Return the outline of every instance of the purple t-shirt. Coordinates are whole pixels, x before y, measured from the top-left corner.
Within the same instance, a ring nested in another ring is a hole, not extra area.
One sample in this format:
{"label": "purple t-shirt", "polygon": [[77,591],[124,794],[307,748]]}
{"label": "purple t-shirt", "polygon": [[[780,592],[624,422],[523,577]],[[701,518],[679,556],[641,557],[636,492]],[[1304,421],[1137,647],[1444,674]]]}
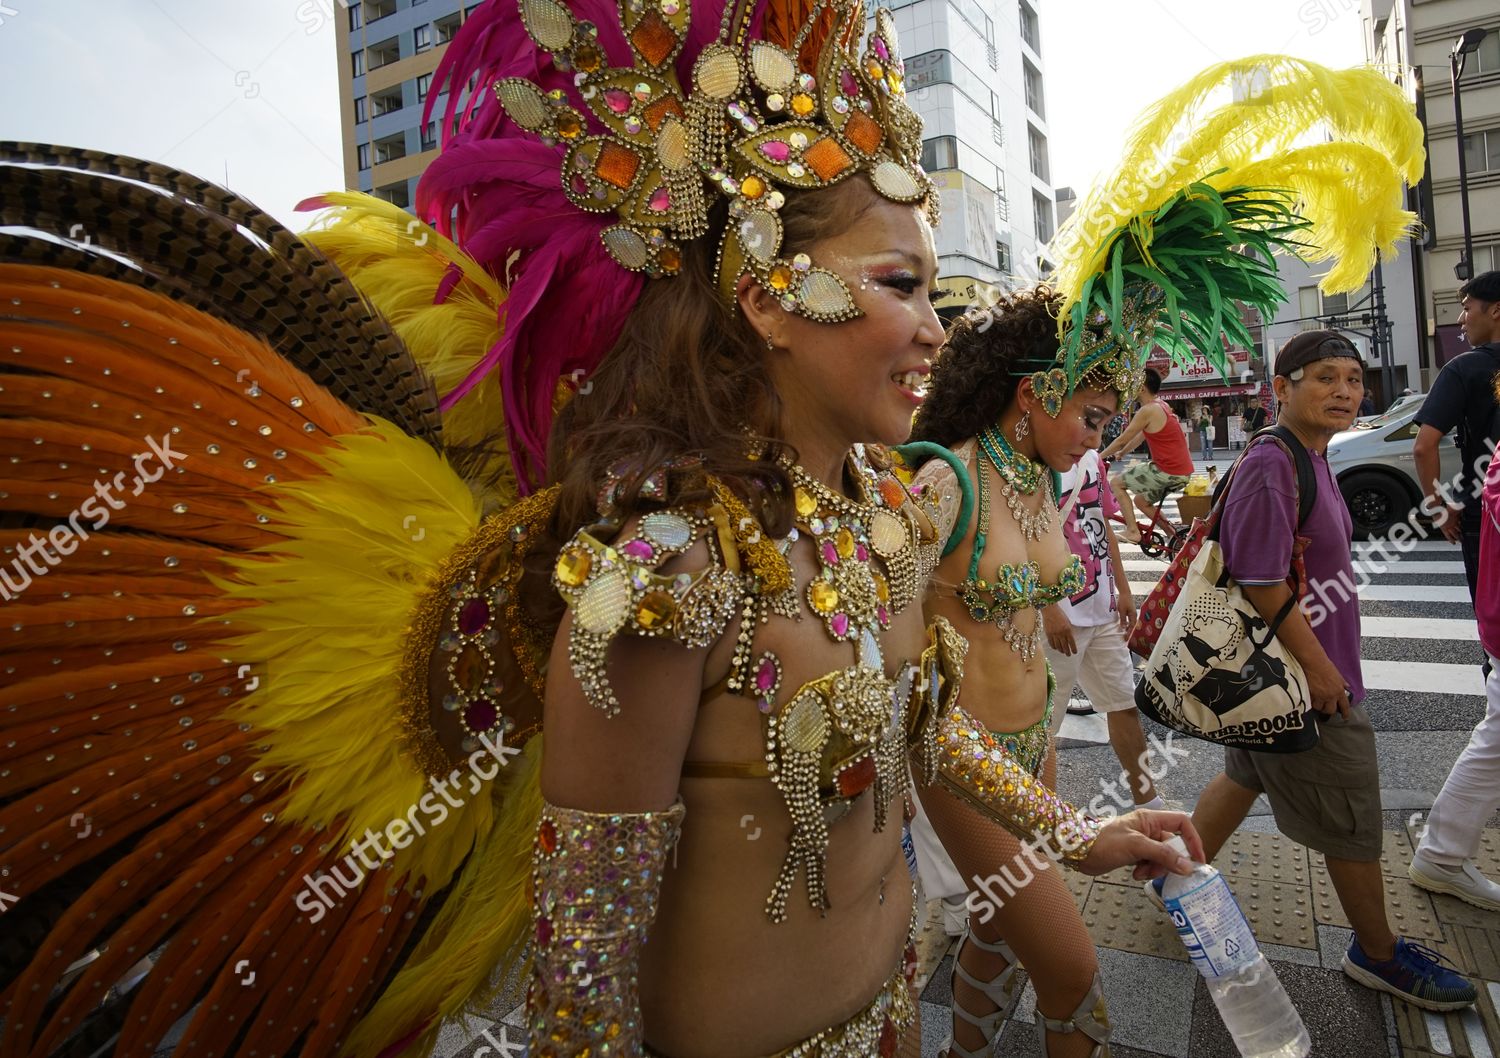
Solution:
{"label": "purple t-shirt", "polygon": [[[1308,583],[1303,592],[1302,609],[1318,640],[1350,688],[1352,704],[1365,698],[1360,661],[1360,619],[1356,580],[1351,559],[1352,520],[1324,456],[1309,450],[1317,485],[1316,500],[1300,535],[1308,540],[1303,556]],[[1273,442],[1263,441],[1250,448],[1235,471],[1218,530],[1227,570],[1242,585],[1281,584],[1289,575],[1297,526],[1298,503],[1295,467],[1289,455]]]}

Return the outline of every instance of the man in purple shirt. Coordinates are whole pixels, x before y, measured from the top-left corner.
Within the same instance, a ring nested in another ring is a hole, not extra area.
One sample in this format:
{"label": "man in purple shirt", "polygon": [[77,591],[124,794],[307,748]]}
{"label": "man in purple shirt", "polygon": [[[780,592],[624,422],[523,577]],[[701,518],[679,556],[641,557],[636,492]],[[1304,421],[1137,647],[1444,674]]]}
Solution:
{"label": "man in purple shirt", "polygon": [[1288,452],[1271,440],[1258,441],[1240,458],[1220,520],[1220,539],[1227,569],[1268,624],[1292,594],[1288,581],[1295,553],[1301,552],[1308,584],[1315,587],[1282,623],[1276,635],[1303,667],[1321,738],[1314,750],[1285,754],[1226,749],[1225,770],[1203,791],[1192,816],[1211,859],[1240,824],[1260,793],[1266,795],[1281,833],[1324,854],[1330,878],[1355,935],[1341,965],[1355,981],[1432,1010],[1455,1010],[1474,1003],[1476,990],[1465,978],[1442,965],[1435,953],[1393,935],[1386,912],[1380,859],[1383,835],[1375,735],[1363,704],[1359,609],[1350,551],[1353,524],[1324,454],[1331,436],[1351,425],[1362,397],[1364,366],[1354,345],[1335,331],[1309,331],[1292,338],[1276,355],[1274,389],[1280,408],[1278,422],[1293,433],[1310,456],[1316,488],[1315,504],[1300,527],[1296,466]]}

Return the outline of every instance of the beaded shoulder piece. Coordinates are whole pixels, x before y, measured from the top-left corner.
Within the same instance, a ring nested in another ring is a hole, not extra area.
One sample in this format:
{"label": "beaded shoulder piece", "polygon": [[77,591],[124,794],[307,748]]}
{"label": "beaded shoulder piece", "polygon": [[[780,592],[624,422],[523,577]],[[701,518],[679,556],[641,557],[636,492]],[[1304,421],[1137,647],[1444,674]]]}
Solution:
{"label": "beaded shoulder piece", "polygon": [[[740,564],[736,540],[722,504],[701,508],[675,508],[651,512],[640,518],[627,538],[605,544],[583,528],[560,551],[552,581],[574,614],[569,643],[570,665],[589,702],[613,717],[619,712],[619,703],[606,672],[606,653],[610,642],[620,634],[673,639],[692,649],[710,646],[726,632],[750,586]],[[668,575],[655,572],[662,563],[691,549],[701,541],[708,547],[710,559],[702,569]]]}

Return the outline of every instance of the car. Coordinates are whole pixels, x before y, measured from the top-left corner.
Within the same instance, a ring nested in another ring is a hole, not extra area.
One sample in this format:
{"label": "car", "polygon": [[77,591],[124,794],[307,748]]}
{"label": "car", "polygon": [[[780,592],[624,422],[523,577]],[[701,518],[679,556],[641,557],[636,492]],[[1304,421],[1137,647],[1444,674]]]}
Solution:
{"label": "car", "polygon": [[1419,405],[1425,398],[1426,394],[1406,394],[1398,397],[1381,415],[1371,415],[1358,417],[1353,425],[1353,429],[1362,429],[1369,428],[1376,420],[1380,420],[1401,410],[1412,410]]}
{"label": "car", "polygon": [[[1386,412],[1359,423],[1355,428],[1336,434],[1328,446],[1327,459],[1351,515],[1356,539],[1383,537],[1398,523],[1407,520],[1422,499],[1413,456],[1413,445],[1420,426],[1414,421],[1427,395],[1415,394],[1398,399]],[[1460,470],[1461,458],[1456,445],[1451,439],[1440,445],[1440,480],[1453,480]]]}

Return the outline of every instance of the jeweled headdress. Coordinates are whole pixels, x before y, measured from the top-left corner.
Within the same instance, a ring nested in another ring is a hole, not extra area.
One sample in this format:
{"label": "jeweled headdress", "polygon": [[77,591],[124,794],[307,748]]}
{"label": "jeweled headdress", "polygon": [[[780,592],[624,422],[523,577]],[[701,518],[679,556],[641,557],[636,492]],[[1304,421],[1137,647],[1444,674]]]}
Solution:
{"label": "jeweled headdress", "polygon": [[1121,167],[1087,194],[1052,243],[1052,256],[1061,263],[1055,281],[1063,300],[1059,315],[1060,351],[1055,363],[1031,376],[1045,409],[1052,415],[1083,379],[1102,380],[1128,400],[1137,391],[1146,361],[1157,346],[1184,367],[1200,355],[1228,379],[1228,347],[1255,344],[1238,308],[1247,305],[1268,316],[1286,296],[1276,273],[1275,254],[1292,253],[1310,262],[1336,261],[1321,285],[1327,294],[1353,290],[1363,283],[1379,252],[1391,253],[1416,219],[1403,208],[1403,184],[1421,178],[1422,127],[1401,89],[1373,66],[1337,71],[1285,56],[1263,55],[1212,66],[1147,110],[1132,130]]}
{"label": "jeweled headdress", "polygon": [[[691,33],[691,10],[684,0],[625,0],[619,7],[619,27],[630,50],[630,65],[609,66],[597,24],[577,21],[557,0],[521,0],[521,16],[530,37],[562,70],[571,70],[579,110],[562,88],[546,91],[526,78],[501,78],[493,87],[508,115],[519,127],[566,146],[559,179],[573,206],[616,218],[601,234],[604,246],[618,265],[656,278],[679,269],[681,243],[711,235],[720,239],[716,278],[722,295],[731,300],[738,277],[749,271],[791,311],[819,321],[838,321],[860,315],[842,278],[800,254],[781,258],[783,189],[822,189],[863,171],[883,197],[906,204],[932,200],[932,186],[920,167],[921,121],[904,101],[903,67],[891,17],[882,9],[863,57],[852,50],[864,27],[863,5],[846,0],[770,3],[759,10],[749,2],[724,8],[717,37],[698,53],[687,85],[680,83],[674,62]],[[730,220],[722,233],[710,231],[709,208],[714,194],[730,198]]]}

